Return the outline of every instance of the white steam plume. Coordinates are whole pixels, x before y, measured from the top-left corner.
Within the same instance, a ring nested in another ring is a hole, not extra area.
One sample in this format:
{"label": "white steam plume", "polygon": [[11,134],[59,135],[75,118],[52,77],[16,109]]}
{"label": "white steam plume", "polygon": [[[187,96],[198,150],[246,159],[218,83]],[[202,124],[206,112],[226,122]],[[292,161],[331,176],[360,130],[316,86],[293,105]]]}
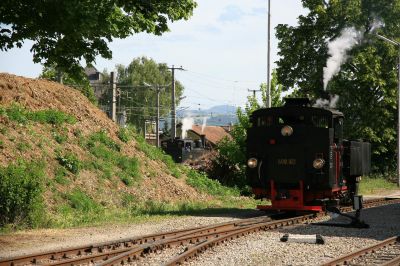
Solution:
{"label": "white steam plume", "polygon": [[201,129],[201,132],[203,135],[204,129],[206,126],[207,117],[203,117],[203,121]]}
{"label": "white steam plume", "polygon": [[337,95],[333,95],[335,96],[331,96],[330,100],[325,99],[321,99],[321,98],[316,100],[316,103],[312,106],[315,107],[322,108],[326,108],[335,109],[338,101],[339,101],[339,96]]}
{"label": "white steam plume", "polygon": [[339,100],[339,96],[337,95],[333,95],[335,96],[331,97],[329,105],[329,108],[334,109],[335,109],[337,104]]}
{"label": "white steam plume", "polygon": [[341,32],[340,36],[328,43],[328,53],[330,56],[327,62],[327,66],[323,70],[323,75],[324,89],[326,89],[328,83],[332,78],[332,77],[338,73],[342,64],[346,61],[347,57],[347,52],[362,39],[362,32],[358,31],[353,27],[348,28],[344,28]]}
{"label": "white steam plume", "polygon": [[184,139],[186,138],[187,132],[188,130],[192,129],[192,127],[194,123],[194,122],[193,118],[189,117],[187,117],[182,120],[182,134],[181,138]]}

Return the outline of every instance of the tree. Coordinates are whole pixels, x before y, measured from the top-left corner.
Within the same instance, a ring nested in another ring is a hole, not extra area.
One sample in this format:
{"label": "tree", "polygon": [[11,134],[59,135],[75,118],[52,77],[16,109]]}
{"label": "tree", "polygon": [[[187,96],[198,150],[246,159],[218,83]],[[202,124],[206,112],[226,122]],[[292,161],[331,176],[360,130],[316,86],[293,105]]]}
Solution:
{"label": "tree", "polygon": [[[371,141],[373,152],[373,164],[376,169],[384,170],[385,166],[393,167],[395,155],[396,93],[397,80],[396,76],[397,54],[396,48],[372,36],[371,31],[376,21],[380,19],[382,26],[374,30],[394,40],[400,35],[400,29],[398,25],[400,14],[400,0],[384,0],[380,1],[368,0],[302,0],[303,6],[310,11],[306,16],[298,16],[299,26],[277,25],[277,33],[280,59],[277,63],[278,79],[285,89],[294,88],[296,95],[316,98],[327,98],[334,94],[339,95],[338,109],[346,115],[345,130],[346,136],[357,139],[362,138]],[[339,73],[333,77],[325,91],[323,87],[323,70],[329,57],[327,42],[334,40],[341,34],[342,30],[353,26],[364,38],[348,52],[347,61],[342,65]]]}
{"label": "tree", "polygon": [[[90,84],[88,79],[83,71],[82,71],[77,75],[71,76],[67,74],[64,74],[62,78],[64,84],[68,86],[70,86],[78,90],[89,99],[89,101],[93,103],[93,104],[97,104],[97,99],[94,94],[94,91]],[[58,80],[58,74],[56,69],[53,65],[49,67],[44,67],[39,77],[40,78],[56,81]]]}
{"label": "tree", "polygon": [[[128,109],[128,118],[127,122],[132,124],[138,129],[143,129],[145,120],[155,120],[156,116],[157,106],[156,98],[157,94],[155,88],[160,85],[160,117],[169,118],[171,107],[171,91],[172,77],[171,72],[166,64],[162,63],[158,63],[153,60],[145,57],[136,58],[126,67],[122,65],[117,65],[117,80],[120,96],[121,94],[119,105]],[[178,80],[175,81],[176,93],[176,105],[179,105],[180,99],[183,93],[184,87]],[[101,104],[109,104],[110,95],[109,94],[101,99]]]}
{"label": "tree", "polygon": [[7,0],[1,0],[0,5],[0,50],[7,50],[16,46],[20,48],[25,40],[35,41],[31,49],[34,54],[34,63],[42,62],[47,67],[56,65],[59,70],[73,75],[79,73],[80,69],[79,60],[84,59],[88,65],[94,61],[96,56],[100,55],[105,58],[112,58],[112,53],[107,45],[115,38],[125,38],[134,33],[145,32],[160,35],[168,30],[168,21],[175,21],[189,18],[196,6],[195,0],[167,0],[149,1],[109,0],[75,0],[63,1],[47,0],[39,1],[21,0],[17,1]]}

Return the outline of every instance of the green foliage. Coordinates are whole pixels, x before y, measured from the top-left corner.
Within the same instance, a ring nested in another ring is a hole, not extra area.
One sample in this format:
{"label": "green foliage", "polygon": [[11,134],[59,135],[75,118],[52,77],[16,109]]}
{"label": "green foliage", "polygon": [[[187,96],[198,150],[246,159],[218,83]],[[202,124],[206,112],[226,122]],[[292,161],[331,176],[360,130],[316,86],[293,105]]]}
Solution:
{"label": "green foliage", "polygon": [[75,154],[67,152],[63,154],[59,152],[58,153],[56,156],[56,158],[60,165],[63,166],[69,171],[74,174],[78,174],[81,167],[81,164],[79,160]]}
{"label": "green foliage", "polygon": [[170,172],[172,175],[178,178],[181,177],[181,172],[178,164],[176,164],[170,156],[164,153],[164,151],[154,146],[148,144],[142,136],[138,135],[136,136],[137,148],[146,154],[149,159],[154,160],[159,160],[165,163],[167,167],[166,167]]}
{"label": "green foliage", "polygon": [[[327,1],[303,0],[303,6],[308,9],[308,14],[299,17],[299,22],[297,26],[277,25],[277,35],[281,59],[277,62],[278,68],[278,79],[285,89],[294,88],[296,96],[304,96],[308,95],[316,99],[321,98],[329,99],[329,95],[336,94],[340,96],[337,108],[345,114],[344,132],[346,137],[356,139],[362,138],[369,140],[372,144],[373,156],[372,161],[374,169],[382,172],[395,167],[396,150],[395,127],[396,121],[397,61],[398,49],[391,44],[377,38],[372,34],[368,34],[377,18],[384,24],[375,30],[379,34],[398,41],[400,30],[397,19],[400,15],[400,0],[389,0],[375,1],[371,0]],[[326,65],[328,54],[327,40],[334,40],[345,27],[353,27],[364,34],[364,40],[348,52],[347,60],[342,66],[339,73],[328,83],[327,92],[323,88],[323,69]]]}
{"label": "green foliage", "polygon": [[20,142],[18,143],[17,143],[16,147],[18,151],[23,152],[27,151],[32,148],[30,144],[26,142]]}
{"label": "green foliage", "polygon": [[40,225],[44,221],[43,214],[43,204],[42,199],[44,172],[44,166],[41,164],[33,162],[29,163],[21,160],[16,162],[15,164],[11,164],[6,167],[0,167],[0,227],[10,223],[19,224],[24,224],[28,226],[33,227]]}
{"label": "green foliage", "polygon": [[111,149],[116,151],[120,151],[121,149],[120,145],[115,142],[109,137],[105,131],[99,131],[99,132],[92,134],[89,138],[89,140],[87,144],[88,147],[94,147],[95,143],[98,142],[103,144],[107,147]]}
{"label": "green foliage", "polygon": [[[156,86],[158,85],[163,86],[160,91],[160,106],[171,106],[171,86],[169,86],[172,82],[171,72],[168,68],[167,64],[155,62],[153,59],[149,59],[145,57],[136,58],[126,67],[122,65],[117,65],[118,77],[117,83],[131,87],[127,88],[121,87],[121,95],[122,95],[120,104],[123,106],[128,106],[135,109],[135,113],[127,116],[127,122],[133,125],[142,131],[144,127],[146,117],[151,116],[156,116],[157,97]],[[176,81],[176,104],[179,105],[180,99],[183,94],[184,86],[178,81]],[[110,94],[106,94],[100,100],[100,104],[107,105],[110,98]],[[160,108],[160,116],[168,115],[168,108]],[[145,87],[146,82],[148,84],[154,85],[154,87]]]}
{"label": "green foliage", "polygon": [[219,196],[239,196],[240,193],[238,189],[231,188],[225,187],[217,180],[213,180],[207,177],[207,175],[203,173],[200,173],[194,170],[190,169],[187,172],[188,180],[187,178],[187,183],[198,190],[212,195]]}
{"label": "green foliage", "polygon": [[75,124],[77,120],[76,119],[76,118],[72,116],[57,110],[39,110],[41,111],[36,111],[31,113],[29,119],[40,123],[46,124],[50,124],[54,125],[59,126],[63,125],[64,123],[71,124]]}
{"label": "green foliage", "polygon": [[65,128],[61,128],[57,130],[53,129],[52,131],[52,135],[54,139],[55,139],[57,143],[61,144],[67,141],[68,140],[68,136]]}
{"label": "green foliage", "polygon": [[65,123],[72,124],[76,123],[76,119],[72,116],[57,110],[50,110],[30,111],[25,108],[21,105],[14,102],[12,105],[6,108],[0,106],[0,116],[4,116],[9,118],[10,120],[15,121],[22,124],[26,123],[29,121],[40,122],[38,123],[49,124],[59,126]]}
{"label": "green foliage", "polygon": [[114,176],[118,176],[127,186],[130,186],[141,179],[140,170],[140,164],[137,158],[128,157],[120,153],[121,147],[110,138],[104,131],[100,131],[91,135],[86,144],[90,152],[94,157],[88,165],[93,168],[99,170],[104,178],[110,179]]}
{"label": "green foliage", "polygon": [[107,1],[103,0],[79,1],[43,1],[35,2],[23,0],[17,5],[12,1],[1,1],[0,6],[1,13],[0,50],[7,50],[16,47],[20,48],[25,40],[30,40],[34,42],[31,48],[33,55],[33,60],[36,64],[40,62],[47,66],[57,65],[63,72],[76,73],[80,71],[79,63],[82,59],[91,64],[98,55],[109,59],[113,56],[107,44],[115,38],[125,38],[134,33],[145,32],[160,35],[168,30],[168,21],[175,21],[183,19],[187,19],[191,16],[196,3],[192,0],[144,2],[138,1]]}
{"label": "green foliage", "polygon": [[124,156],[119,156],[117,163],[118,167],[123,171],[119,174],[121,179],[126,185],[131,186],[134,182],[134,181],[140,179],[139,162],[136,158],[131,158]]}
{"label": "green foliage", "polygon": [[120,128],[120,129],[117,134],[118,134],[119,139],[124,142],[126,143],[132,139],[132,137],[129,133],[129,130],[126,128]]}
{"label": "green foliage", "polygon": [[83,212],[98,212],[102,210],[101,206],[97,203],[89,196],[85,193],[79,189],[74,189],[71,193],[66,195],[66,196],[70,203],[70,206],[76,210]]}
{"label": "green foliage", "polygon": [[58,184],[62,185],[66,185],[70,184],[70,180],[67,178],[68,174],[67,170],[63,167],[58,167],[56,170],[54,179]]}

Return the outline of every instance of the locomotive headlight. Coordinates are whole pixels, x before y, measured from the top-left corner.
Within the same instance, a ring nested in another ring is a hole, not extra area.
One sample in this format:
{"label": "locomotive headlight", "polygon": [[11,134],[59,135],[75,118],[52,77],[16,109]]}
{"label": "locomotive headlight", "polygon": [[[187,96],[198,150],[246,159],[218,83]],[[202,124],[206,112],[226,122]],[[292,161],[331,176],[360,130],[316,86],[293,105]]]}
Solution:
{"label": "locomotive headlight", "polygon": [[250,158],[249,160],[248,158],[247,164],[249,168],[255,168],[257,166],[258,162],[256,158]]}
{"label": "locomotive headlight", "polygon": [[290,126],[287,125],[285,126],[281,129],[281,134],[284,136],[291,136],[293,133],[293,128]]}
{"label": "locomotive headlight", "polygon": [[324,166],[325,162],[324,159],[320,158],[318,158],[314,160],[313,163],[313,167],[316,169],[320,169]]}

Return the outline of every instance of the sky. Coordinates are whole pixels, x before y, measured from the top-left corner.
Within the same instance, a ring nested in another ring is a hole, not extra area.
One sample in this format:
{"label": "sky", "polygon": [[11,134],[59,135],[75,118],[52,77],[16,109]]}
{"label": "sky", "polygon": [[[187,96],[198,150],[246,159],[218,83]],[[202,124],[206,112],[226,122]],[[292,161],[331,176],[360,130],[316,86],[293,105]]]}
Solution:
{"label": "sky", "polygon": [[[182,67],[187,71],[176,71],[176,77],[185,87],[184,98],[181,102],[180,107],[198,110],[220,105],[244,106],[250,93],[248,90],[257,90],[262,82],[266,82],[267,76],[267,41],[268,19],[267,0],[197,0],[198,6],[194,11],[194,15],[187,21],[180,21],[170,24],[170,32],[166,33],[161,36],[155,36],[143,33],[134,35],[125,39],[116,39],[110,45],[113,55],[111,61],[98,57],[94,66],[100,71],[106,69],[112,72],[117,64],[127,65],[136,57],[145,56],[151,58],[160,63],[166,63],[170,66]],[[6,52],[0,50],[0,71],[33,78],[38,77],[42,69],[42,65],[33,63],[30,49],[32,42],[26,41],[22,49],[13,49]],[[279,24],[296,25],[298,15],[306,13],[301,4],[301,0],[271,0],[271,65],[278,59],[277,41],[274,28]]]}

